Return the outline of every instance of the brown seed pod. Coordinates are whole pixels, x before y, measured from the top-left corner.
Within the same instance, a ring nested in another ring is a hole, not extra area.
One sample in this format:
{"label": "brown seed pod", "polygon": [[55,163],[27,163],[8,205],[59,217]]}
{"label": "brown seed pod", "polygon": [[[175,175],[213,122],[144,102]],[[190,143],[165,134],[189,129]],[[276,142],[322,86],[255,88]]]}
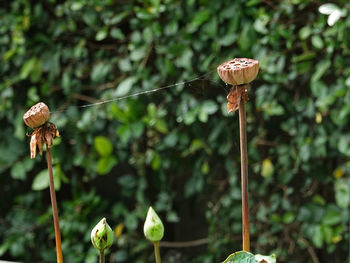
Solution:
{"label": "brown seed pod", "polygon": [[39,102],[33,106],[23,115],[23,119],[26,125],[33,129],[34,129],[42,125],[48,121],[50,117],[50,112],[48,106],[42,102]]}
{"label": "brown seed pod", "polygon": [[257,60],[246,58],[236,58],[223,63],[217,68],[218,74],[223,81],[234,86],[238,85],[247,84],[253,81],[256,77],[258,73],[259,69],[259,63]]}

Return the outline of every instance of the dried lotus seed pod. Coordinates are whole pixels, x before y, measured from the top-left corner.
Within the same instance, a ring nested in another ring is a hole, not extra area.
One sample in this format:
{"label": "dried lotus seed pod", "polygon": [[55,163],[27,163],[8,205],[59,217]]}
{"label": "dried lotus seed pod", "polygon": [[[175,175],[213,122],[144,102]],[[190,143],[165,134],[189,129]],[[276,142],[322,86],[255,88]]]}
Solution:
{"label": "dried lotus seed pod", "polygon": [[48,107],[45,103],[41,102],[39,102],[33,106],[23,115],[23,119],[26,125],[33,129],[34,129],[42,125],[48,121],[50,117],[50,112]]}
{"label": "dried lotus seed pod", "polygon": [[225,82],[234,86],[238,85],[247,84],[253,81],[256,77],[258,73],[259,69],[259,63],[257,60],[246,58],[236,58],[225,62],[218,66],[217,71],[221,79]]}

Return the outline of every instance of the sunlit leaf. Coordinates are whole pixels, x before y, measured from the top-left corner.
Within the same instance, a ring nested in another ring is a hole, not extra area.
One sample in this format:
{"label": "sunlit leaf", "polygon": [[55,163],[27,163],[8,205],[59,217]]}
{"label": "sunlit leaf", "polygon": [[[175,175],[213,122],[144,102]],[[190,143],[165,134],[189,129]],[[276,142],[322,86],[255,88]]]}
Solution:
{"label": "sunlit leaf", "polygon": [[104,136],[96,136],[94,140],[94,146],[97,152],[102,156],[109,156],[112,152],[113,148],[112,144],[108,138]]}
{"label": "sunlit leaf", "polygon": [[339,7],[337,5],[330,3],[326,3],[328,4],[324,4],[319,7],[319,12],[322,14],[329,15],[333,13],[335,11],[339,10]]}
{"label": "sunlit leaf", "polygon": [[274,172],[274,166],[270,159],[266,158],[268,159],[264,159],[262,163],[261,174],[264,178],[268,178],[272,176]]}

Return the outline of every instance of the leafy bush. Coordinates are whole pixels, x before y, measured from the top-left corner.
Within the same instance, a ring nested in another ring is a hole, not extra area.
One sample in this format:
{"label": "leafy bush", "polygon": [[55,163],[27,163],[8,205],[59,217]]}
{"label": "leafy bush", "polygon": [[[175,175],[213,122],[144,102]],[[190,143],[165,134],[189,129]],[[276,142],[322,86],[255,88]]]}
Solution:
{"label": "leafy bush", "polygon": [[[4,3],[0,9],[1,103],[0,181],[2,196],[0,222],[0,258],[29,262],[55,262],[53,229],[43,158],[29,160],[29,148],[22,116],[27,109],[38,101],[44,101],[53,111],[52,121],[59,127],[62,138],[57,140],[53,153],[65,262],[96,262],[96,254],[89,241],[90,231],[99,218],[107,217],[118,237],[109,254],[111,262],[152,262],[151,248],[142,236],[142,222],[150,203],[163,216],[167,231],[164,240],[183,241],[208,237],[208,244],[194,249],[164,249],[166,262],[222,262],[230,253],[241,249],[240,171],[237,117],[225,114],[225,85],[218,80],[215,70],[220,63],[234,57],[251,57],[259,60],[261,71],[251,90],[248,106],[248,152],[249,156],[252,242],[254,253],[275,253],[279,262],[328,262],[346,262],[349,241],[350,141],[348,130],[350,122],[350,33],[350,2],[343,0],[317,11],[323,2],[307,0],[277,1],[250,0],[224,1],[102,1],[98,0],[42,1],[15,0]],[[198,79],[155,93],[83,108],[79,106],[194,79]]]}

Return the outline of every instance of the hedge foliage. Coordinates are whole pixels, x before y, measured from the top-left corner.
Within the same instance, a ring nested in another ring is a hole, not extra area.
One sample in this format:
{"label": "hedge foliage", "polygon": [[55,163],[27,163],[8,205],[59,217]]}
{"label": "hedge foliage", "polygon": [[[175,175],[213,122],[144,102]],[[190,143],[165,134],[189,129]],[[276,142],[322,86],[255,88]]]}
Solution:
{"label": "hedge foliage", "polygon": [[[350,3],[346,0],[320,7],[328,2],[309,0],[285,0],[186,1],[164,0],[131,1],[93,0],[46,1],[14,0],[3,2],[0,8],[0,97],[1,138],[0,145],[0,258],[28,262],[55,262],[55,250],[45,157],[29,160],[29,143],[22,117],[28,108],[39,101],[47,103],[53,112],[52,120],[59,128],[61,135],[53,149],[54,165],[61,224],[65,262],[97,262],[97,256],[89,240],[91,228],[104,216],[115,230],[117,243],[110,249],[109,262],[153,262],[152,248],[143,236],[142,225],[149,205],[153,205],[165,223],[165,240],[174,242],[204,239],[205,245],[187,248],[162,248],[164,262],[221,262],[233,251],[241,250],[240,172],[238,114],[227,115],[225,102],[228,88],[216,75],[216,65],[235,57],[248,57],[260,60],[260,73],[250,92],[250,101],[247,105],[251,238],[252,252],[264,254],[275,253],[279,262],[348,262],[350,182]],[[89,107],[80,106],[170,85],[158,92]]]}

